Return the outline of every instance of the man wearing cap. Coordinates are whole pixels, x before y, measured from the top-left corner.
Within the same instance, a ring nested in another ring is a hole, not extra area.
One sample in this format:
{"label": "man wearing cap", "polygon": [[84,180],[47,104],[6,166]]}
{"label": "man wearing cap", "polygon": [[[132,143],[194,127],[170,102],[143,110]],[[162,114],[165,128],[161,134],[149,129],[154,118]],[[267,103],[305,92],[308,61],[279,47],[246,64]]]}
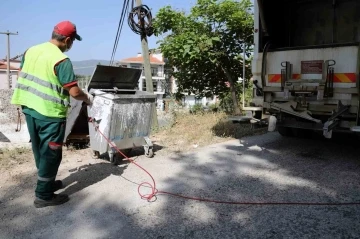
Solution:
{"label": "man wearing cap", "polygon": [[84,92],[78,87],[71,61],[64,53],[70,50],[75,40],[81,41],[82,39],[77,33],[75,25],[68,21],[64,21],[57,24],[54,28],[51,41],[30,47],[24,54],[21,64],[17,82],[12,99],[11,104],[20,105],[25,116],[32,144],[32,148],[38,172],[38,178],[35,193],[35,197],[34,205],[38,208],[63,204],[69,200],[68,195],[62,194],[53,193],[63,187],[61,180],[55,180],[62,157],[62,145],[64,138],[66,123],[67,111],[70,105],[70,95],[77,100],[84,101],[87,105],[92,105],[93,95]]}

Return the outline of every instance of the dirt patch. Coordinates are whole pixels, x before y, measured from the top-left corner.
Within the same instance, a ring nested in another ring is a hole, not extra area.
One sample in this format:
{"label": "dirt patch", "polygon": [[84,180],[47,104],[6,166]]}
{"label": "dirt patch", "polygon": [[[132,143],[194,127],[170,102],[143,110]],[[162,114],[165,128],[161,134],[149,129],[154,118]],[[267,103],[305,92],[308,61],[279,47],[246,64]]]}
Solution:
{"label": "dirt patch", "polygon": [[[246,136],[265,133],[267,129],[253,129],[248,125],[244,125],[234,124],[228,121],[226,115],[222,113],[207,113],[198,115],[194,115],[186,113],[176,114],[172,124],[152,133],[151,138],[154,144],[155,157],[167,156],[173,153],[192,151],[208,145]],[[5,183],[2,185],[16,185],[20,187],[30,187],[28,181],[35,183],[34,178],[36,175],[36,169],[30,143],[26,143],[26,146],[18,146],[13,143],[2,143],[0,150],[0,182]],[[94,164],[103,163],[110,163],[105,159],[96,159],[92,158],[92,152],[90,148],[81,149],[77,149],[70,146],[69,148],[63,147],[63,160],[61,166],[60,174],[68,174],[72,172],[82,170]],[[130,152],[128,156],[134,159],[144,154],[143,148],[138,148]]]}
{"label": "dirt patch", "polygon": [[33,157],[32,152],[30,148],[20,147],[18,148],[0,148],[0,168],[3,169],[8,169],[18,165],[20,165],[31,161]]}
{"label": "dirt patch", "polygon": [[233,139],[238,139],[246,136],[265,133],[267,129],[252,129],[250,125],[245,125],[235,124],[227,120],[228,116],[224,113],[213,113],[193,114],[181,113],[175,115],[174,124],[155,133],[152,136],[153,141],[163,146],[167,151],[179,152],[188,151],[195,148],[222,142]]}
{"label": "dirt patch", "polygon": [[[232,122],[227,120],[227,115],[223,113],[207,113],[194,115],[186,113],[179,113],[174,116],[173,124],[152,133],[151,138],[154,144],[154,150],[158,154],[175,152],[176,153],[189,151],[212,144],[218,143],[237,138],[253,135],[265,133],[267,129],[253,129],[248,125],[233,124]],[[0,147],[0,169],[8,169],[16,167],[22,164],[33,163],[33,156],[29,142],[26,146],[15,146],[11,143],[3,143],[5,147]],[[64,147],[64,158],[76,158],[76,162],[91,157],[91,149],[87,148],[82,150],[76,150],[71,147],[68,149]],[[144,149],[140,148],[135,150],[131,153],[130,157],[142,155]]]}

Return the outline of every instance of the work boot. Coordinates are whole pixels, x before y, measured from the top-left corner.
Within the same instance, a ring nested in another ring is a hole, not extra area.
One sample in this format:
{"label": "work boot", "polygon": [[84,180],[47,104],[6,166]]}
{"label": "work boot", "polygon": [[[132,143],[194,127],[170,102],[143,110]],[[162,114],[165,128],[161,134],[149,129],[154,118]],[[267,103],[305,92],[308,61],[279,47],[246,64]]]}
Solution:
{"label": "work boot", "polygon": [[63,188],[63,184],[61,180],[56,180],[54,183],[54,192],[59,190]]}
{"label": "work boot", "polygon": [[48,200],[44,200],[39,198],[36,198],[34,201],[34,206],[37,208],[41,208],[49,206],[53,206],[60,205],[65,203],[70,200],[69,199],[68,195],[64,194],[54,194],[52,199]]}

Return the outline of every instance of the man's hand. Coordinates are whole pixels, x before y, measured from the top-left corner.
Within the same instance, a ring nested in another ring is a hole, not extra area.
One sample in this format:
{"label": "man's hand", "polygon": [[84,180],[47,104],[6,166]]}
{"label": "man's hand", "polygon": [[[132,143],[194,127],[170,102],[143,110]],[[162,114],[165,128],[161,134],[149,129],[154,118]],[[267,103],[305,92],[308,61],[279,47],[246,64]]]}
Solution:
{"label": "man's hand", "polygon": [[84,102],[89,105],[91,106],[93,102],[94,98],[94,96],[89,93],[86,93],[87,97],[87,100],[85,101]]}

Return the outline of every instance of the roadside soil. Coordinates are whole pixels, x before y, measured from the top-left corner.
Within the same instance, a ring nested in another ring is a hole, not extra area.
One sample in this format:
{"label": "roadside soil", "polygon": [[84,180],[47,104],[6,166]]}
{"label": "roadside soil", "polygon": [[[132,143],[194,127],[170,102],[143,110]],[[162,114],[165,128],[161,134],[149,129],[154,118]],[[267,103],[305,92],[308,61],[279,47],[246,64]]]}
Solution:
{"label": "roadside soil", "polygon": [[[209,145],[224,142],[229,140],[241,138],[245,136],[261,134],[266,133],[266,128],[258,129],[253,129],[248,125],[244,125],[234,124],[226,120],[226,115],[222,113],[210,113],[197,115],[185,114],[179,114],[173,122],[166,118],[167,122],[164,127],[152,133],[151,138],[154,145],[155,158],[175,154],[187,153]],[[0,142],[0,190],[5,185],[10,185],[22,188],[30,182],[35,186],[36,169],[31,148],[31,143],[26,143]],[[91,148],[77,149],[71,146],[63,148],[63,160],[60,167],[58,175],[69,173],[69,171],[78,170],[89,165],[97,163],[110,163],[106,158],[100,159],[93,159]],[[135,159],[138,157],[143,157],[144,153],[143,148],[137,148],[132,150],[128,157]],[[32,175],[28,180],[24,180],[23,175]],[[25,127],[21,132],[25,134],[27,129]]]}

